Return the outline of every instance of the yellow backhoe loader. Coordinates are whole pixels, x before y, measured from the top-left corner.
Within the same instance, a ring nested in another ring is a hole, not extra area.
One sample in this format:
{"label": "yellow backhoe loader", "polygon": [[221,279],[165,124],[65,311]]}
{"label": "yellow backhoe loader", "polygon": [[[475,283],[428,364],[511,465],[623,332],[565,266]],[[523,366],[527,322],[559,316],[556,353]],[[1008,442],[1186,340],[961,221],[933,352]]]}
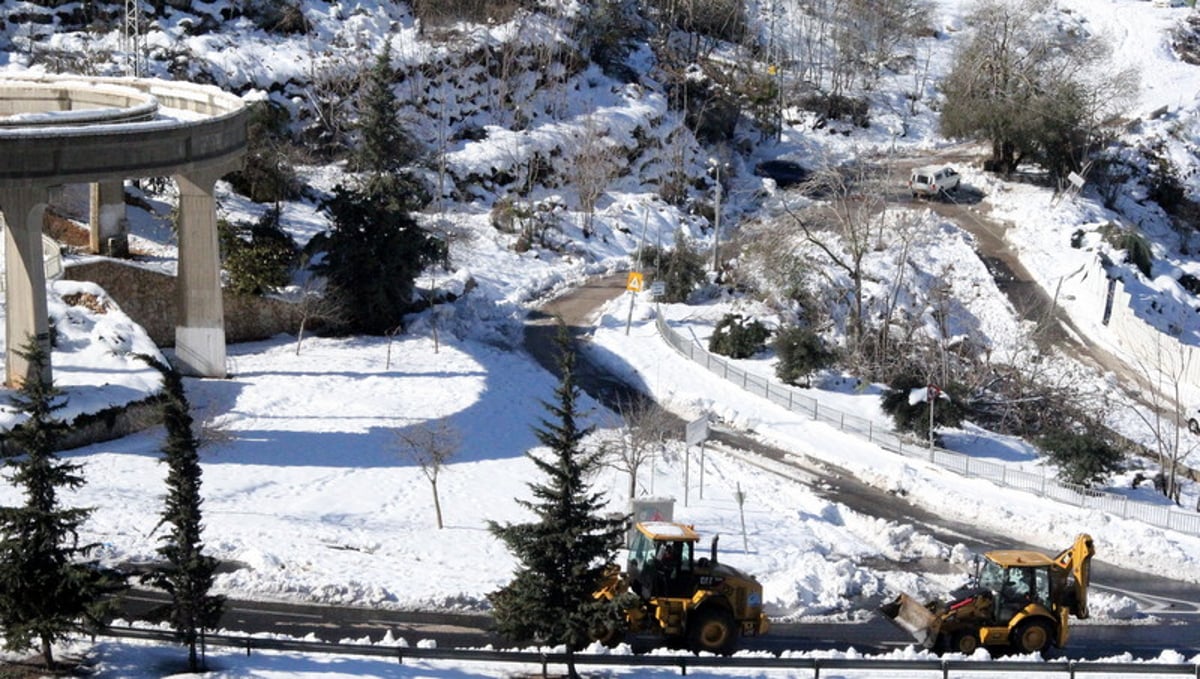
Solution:
{"label": "yellow backhoe loader", "polygon": [[[670,522],[656,521],[636,523],[625,570],[612,563],[595,595],[597,599],[617,600],[624,605],[624,626],[633,633],[660,633],[670,644],[685,645],[693,650],[727,655],[733,651],[741,635],[758,635],[767,632],[768,622],[762,610],[762,586],[756,579],[717,561],[717,538],[713,538],[709,557],[697,557],[694,549],[700,537],[691,526]],[[622,630],[614,629],[597,630],[592,636],[605,643],[618,642]]]}
{"label": "yellow backhoe loader", "polygon": [[962,596],[949,603],[936,601],[922,604],[906,594],[881,607],[881,613],[910,634],[926,648],[970,654],[980,645],[1013,649],[1023,652],[1043,652],[1051,646],[1065,647],[1069,634],[1069,615],[1083,620],[1088,617],[1087,594],[1090,578],[1090,561],[1094,554],[1093,539],[1081,533],[1072,546],[1053,557],[1027,550],[999,550],[986,553],[972,584]]}

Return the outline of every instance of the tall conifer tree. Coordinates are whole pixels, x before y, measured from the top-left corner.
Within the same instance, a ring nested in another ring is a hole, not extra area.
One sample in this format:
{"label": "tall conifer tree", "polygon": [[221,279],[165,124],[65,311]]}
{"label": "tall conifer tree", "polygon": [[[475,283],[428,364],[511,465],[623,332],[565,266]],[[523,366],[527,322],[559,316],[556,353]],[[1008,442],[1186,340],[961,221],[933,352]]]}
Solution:
{"label": "tall conifer tree", "polygon": [[535,500],[518,502],[536,515],[536,521],[518,524],[489,523],[490,530],[507,545],[520,564],[511,583],[490,595],[498,631],[517,642],[530,641],[566,645],[570,676],[578,677],[572,653],[589,641],[589,631],[610,623],[614,616],[613,602],[593,598],[605,565],[613,561],[624,531],[625,519],[603,518],[600,513],[607,507],[603,493],[592,492],[588,480],[601,466],[601,452],[584,450],[582,442],[591,429],[579,426],[577,404],[579,390],[574,380],[575,358],[565,326],[560,325],[558,338],[560,379],[555,403],[543,402],[550,416],[534,431],[542,444],[551,450],[545,460],[531,451],[526,453],[546,478],[529,484]]}
{"label": "tall conifer tree", "polygon": [[384,183],[375,183],[359,191],[340,185],[334,188],[333,194],[321,204],[335,227],[314,238],[309,245],[324,250],[324,257],[310,269],[328,278],[331,295],[339,304],[347,330],[376,335],[389,333],[399,326],[403,315],[419,308],[413,296],[416,279],[426,266],[445,260],[446,245],[422,229],[411,214],[397,205],[395,196],[384,191]]}
{"label": "tall conifer tree", "polygon": [[63,461],[55,455],[68,425],[52,415],[66,404],[60,391],[45,378],[48,352],[32,339],[18,353],[30,363],[30,377],[12,397],[16,409],[28,417],[5,436],[5,466],[10,472],[7,479],[23,490],[26,500],[21,507],[0,507],[0,623],[6,648],[18,652],[38,645],[46,667],[54,668],[53,643],[77,632],[86,632],[103,624],[113,605],[110,596],[124,587],[123,578],[87,559],[97,544],[79,544],[79,531],[92,509],[63,507],[59,495],[63,489],[74,490],[85,484],[79,464]]}
{"label": "tall conifer tree", "polygon": [[224,597],[209,594],[217,565],[217,559],[203,553],[200,486],[202,471],[199,463],[198,444],[192,430],[192,419],[181,376],[176,370],[149,356],[141,356],[143,360],[159,371],[164,378],[163,415],[167,438],[163,448],[164,460],[168,464],[167,491],[161,524],[170,524],[170,531],[161,538],[162,545],[156,550],[165,561],[144,577],[146,583],[164,590],[172,597],[167,607],[167,616],[179,640],[188,647],[189,668],[193,673],[203,668],[197,650],[203,630],[216,626],[223,612]]}
{"label": "tall conifer tree", "polygon": [[397,79],[396,69],[392,66],[390,43],[385,42],[367,76],[359,103],[359,144],[356,155],[357,168],[361,171],[373,175],[385,175],[393,172],[409,159],[413,150],[411,141],[406,134],[399,118],[399,102],[393,88]]}

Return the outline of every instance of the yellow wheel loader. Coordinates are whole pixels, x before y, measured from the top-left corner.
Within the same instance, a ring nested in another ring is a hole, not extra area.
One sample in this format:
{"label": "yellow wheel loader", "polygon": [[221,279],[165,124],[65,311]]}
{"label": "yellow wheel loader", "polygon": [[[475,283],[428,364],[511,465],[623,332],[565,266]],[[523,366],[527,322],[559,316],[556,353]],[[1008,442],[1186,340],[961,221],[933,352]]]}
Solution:
{"label": "yellow wheel loader", "polygon": [[[769,626],[762,609],[762,586],[756,579],[717,561],[717,538],[713,538],[709,557],[696,556],[695,549],[700,537],[690,525],[658,521],[636,523],[625,570],[611,563],[595,596],[599,599],[616,600],[623,606],[625,630],[636,633],[658,633],[670,644],[718,654],[732,654],[740,636],[765,634]],[[613,627],[595,630],[593,637],[606,643],[618,642],[624,630]]]}
{"label": "yellow wheel loader", "polygon": [[1087,594],[1090,578],[1090,562],[1095,550],[1090,535],[1080,534],[1072,546],[1053,557],[1027,550],[999,550],[986,553],[972,585],[950,604],[937,601],[922,604],[906,594],[881,607],[882,614],[910,634],[926,648],[972,654],[979,645],[1011,649],[1026,653],[1046,651],[1050,646],[1065,647],[1069,634],[1069,615],[1083,620],[1088,617]]}

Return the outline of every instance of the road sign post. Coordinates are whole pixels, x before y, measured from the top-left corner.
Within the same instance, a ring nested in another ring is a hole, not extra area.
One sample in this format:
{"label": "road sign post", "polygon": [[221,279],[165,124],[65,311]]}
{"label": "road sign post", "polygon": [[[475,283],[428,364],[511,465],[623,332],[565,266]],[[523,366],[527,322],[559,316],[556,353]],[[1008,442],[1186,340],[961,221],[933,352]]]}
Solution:
{"label": "road sign post", "polygon": [[701,450],[700,489],[700,498],[703,499],[704,451],[704,443],[709,433],[707,416],[702,416],[686,424],[685,437],[686,450],[685,454],[684,505],[687,506],[690,488],[689,470],[690,462],[690,448],[694,445],[699,445]]}
{"label": "road sign post", "polygon": [[631,294],[625,334],[629,336],[636,295],[635,293],[642,291],[644,284],[644,278],[642,272],[629,272],[626,288]]}
{"label": "road sign post", "polygon": [[740,482],[736,486],[735,496],[739,509],[742,536],[743,540],[744,552],[749,553],[744,517],[744,509],[745,495],[740,486]]}

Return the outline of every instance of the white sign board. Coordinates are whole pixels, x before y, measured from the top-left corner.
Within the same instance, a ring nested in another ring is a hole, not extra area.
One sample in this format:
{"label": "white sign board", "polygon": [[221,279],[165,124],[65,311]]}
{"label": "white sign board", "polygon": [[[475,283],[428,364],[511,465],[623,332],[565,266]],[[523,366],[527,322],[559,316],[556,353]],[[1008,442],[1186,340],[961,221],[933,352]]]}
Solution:
{"label": "white sign board", "polygon": [[685,441],[688,446],[697,445],[704,442],[708,437],[708,422],[707,417],[703,416],[686,424],[685,437]]}

